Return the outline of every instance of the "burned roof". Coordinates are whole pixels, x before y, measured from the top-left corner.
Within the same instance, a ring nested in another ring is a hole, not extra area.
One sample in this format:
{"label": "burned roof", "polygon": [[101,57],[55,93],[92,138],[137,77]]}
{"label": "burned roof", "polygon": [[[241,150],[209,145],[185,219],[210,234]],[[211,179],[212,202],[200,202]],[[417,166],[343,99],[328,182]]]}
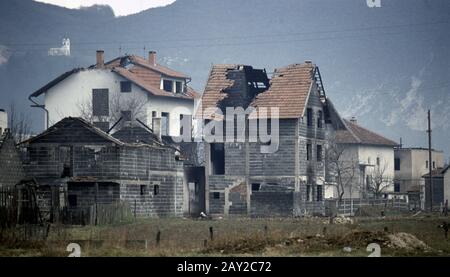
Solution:
{"label": "burned roof", "polygon": [[386,138],[367,129],[362,127],[359,125],[348,120],[343,119],[346,129],[336,131],[336,139],[338,143],[349,144],[359,144],[372,145],[389,146],[393,147],[398,146],[398,143]]}
{"label": "burned roof", "polygon": [[254,69],[250,66],[229,64],[215,65],[211,69],[205,90],[202,97],[201,107],[196,117],[211,118],[213,115],[205,113],[206,109],[222,108],[226,106],[247,108],[249,106],[256,108],[267,108],[269,112],[271,107],[277,107],[279,110],[279,118],[299,118],[303,116],[306,104],[312,85],[315,66],[311,63],[295,64],[276,69],[270,82],[265,71],[265,70]]}

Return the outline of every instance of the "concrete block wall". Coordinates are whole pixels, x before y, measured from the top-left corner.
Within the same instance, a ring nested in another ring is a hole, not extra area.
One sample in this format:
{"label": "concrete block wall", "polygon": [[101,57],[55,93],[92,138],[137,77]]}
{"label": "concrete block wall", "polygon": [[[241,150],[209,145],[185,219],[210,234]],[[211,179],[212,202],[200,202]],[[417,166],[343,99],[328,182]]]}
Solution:
{"label": "concrete block wall", "polygon": [[18,150],[15,145],[13,138],[8,136],[3,136],[3,142],[0,142],[1,146],[0,147],[0,186],[13,186],[17,184],[21,180],[25,177],[25,172],[20,158],[20,154]]}
{"label": "concrete block wall", "polygon": [[[130,183],[126,181],[123,181],[120,187],[120,196],[121,200],[129,202],[130,207],[133,214],[136,213],[136,217],[162,217],[183,216],[183,196],[184,192],[183,181],[183,175],[175,174],[171,176],[161,175],[152,175],[149,181],[136,182]],[[154,191],[154,185],[159,186],[159,193],[155,196]],[[141,195],[141,186],[144,186],[143,192]]]}
{"label": "concrete block wall", "polygon": [[251,193],[251,217],[289,217],[293,215],[293,192],[291,191],[278,192],[272,191],[259,191]]}

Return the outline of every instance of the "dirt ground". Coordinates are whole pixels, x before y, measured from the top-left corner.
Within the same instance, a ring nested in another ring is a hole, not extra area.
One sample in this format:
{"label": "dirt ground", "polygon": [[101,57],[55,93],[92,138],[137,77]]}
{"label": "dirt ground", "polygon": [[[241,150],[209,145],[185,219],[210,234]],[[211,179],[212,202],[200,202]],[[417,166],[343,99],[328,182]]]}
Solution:
{"label": "dirt ground", "polygon": [[407,216],[339,218],[332,221],[326,217],[256,219],[240,218],[201,220],[175,218],[165,219],[149,219],[111,226],[51,226],[48,240],[24,240],[18,235],[2,231],[0,247],[0,256],[68,256],[67,245],[73,241],[81,245],[81,256],[367,256],[371,255],[390,256],[450,256],[450,240],[445,238],[443,229],[439,227],[444,222],[450,222],[450,218],[423,214],[418,216]]}

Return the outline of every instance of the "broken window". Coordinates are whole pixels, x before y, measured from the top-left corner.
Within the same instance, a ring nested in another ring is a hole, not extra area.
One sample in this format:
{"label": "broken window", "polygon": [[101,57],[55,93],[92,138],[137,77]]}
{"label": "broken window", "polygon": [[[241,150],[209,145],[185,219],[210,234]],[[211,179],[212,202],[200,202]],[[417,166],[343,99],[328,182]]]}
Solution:
{"label": "broken window", "polygon": [[307,125],[308,127],[312,127],[313,125],[313,112],[311,108],[307,108]]}
{"label": "broken window", "polygon": [[316,197],[317,201],[323,201],[323,186],[321,185],[317,185],[316,187],[317,199]]}
{"label": "broken window", "polygon": [[126,110],[128,111],[121,111],[121,116],[124,121],[131,121],[132,119],[132,114],[130,110]]}
{"label": "broken window", "polygon": [[[183,135],[184,135],[184,127],[188,127],[186,129],[189,133],[189,131],[191,127],[192,121],[192,117],[193,116],[189,115],[180,114],[180,136]],[[184,125],[186,126],[183,126]]]}
{"label": "broken window", "polygon": [[163,112],[161,114],[161,135],[169,135],[169,113]]}
{"label": "broken window", "polygon": [[152,111],[151,127],[152,129],[154,124],[153,123],[154,120],[157,116],[157,112],[156,111]]}
{"label": "broken window", "polygon": [[163,80],[163,90],[168,92],[172,92],[173,90],[173,82],[170,80]]}
{"label": "broken window", "polygon": [[70,207],[76,207],[77,205],[77,195],[68,195],[68,202]]}
{"label": "broken window", "polygon": [[307,158],[308,161],[312,159],[312,146],[311,144],[307,144],[306,146]]}
{"label": "broken window", "polygon": [[156,183],[153,187],[153,192],[154,196],[159,195],[159,191],[160,193],[159,189],[159,185],[156,185]]}
{"label": "broken window", "polygon": [[120,84],[121,92],[126,93],[131,92],[131,90],[132,86],[130,81],[121,81]]}
{"label": "broken window", "polygon": [[175,92],[177,93],[181,93],[183,92],[183,88],[182,83],[181,81],[176,81],[175,84]]}
{"label": "broken window", "polygon": [[220,199],[220,193],[218,192],[213,192],[213,199]]}
{"label": "broken window", "polygon": [[306,188],[306,201],[311,201],[311,193],[312,189],[311,185],[307,185]]}
{"label": "broken window", "polygon": [[260,183],[252,183],[252,191],[259,191],[260,189],[260,185],[261,187]]}
{"label": "broken window", "polygon": [[225,173],[225,161],[224,148],[224,144],[222,143],[212,143],[210,148],[211,164],[211,174],[214,175],[224,175]]}
{"label": "broken window", "polygon": [[147,185],[140,185],[140,194],[141,196],[146,195],[148,194],[147,189]]}
{"label": "broken window", "polygon": [[316,148],[317,152],[317,161],[319,161],[319,162],[323,160],[322,153],[322,145],[317,145],[317,150]]}
{"label": "broken window", "polygon": [[68,146],[60,146],[58,150],[59,150],[59,161],[62,165],[62,169],[61,178],[70,177],[74,176],[73,175],[72,166],[72,147]]}
{"label": "broken window", "polygon": [[395,158],[394,161],[394,169],[397,171],[399,171],[401,167],[401,162],[400,158]]}
{"label": "broken window", "polygon": [[323,113],[322,111],[318,111],[317,126],[318,128],[322,128],[323,126]]}
{"label": "broken window", "polygon": [[92,100],[93,116],[109,116],[109,90],[107,89],[93,89],[92,92]]}

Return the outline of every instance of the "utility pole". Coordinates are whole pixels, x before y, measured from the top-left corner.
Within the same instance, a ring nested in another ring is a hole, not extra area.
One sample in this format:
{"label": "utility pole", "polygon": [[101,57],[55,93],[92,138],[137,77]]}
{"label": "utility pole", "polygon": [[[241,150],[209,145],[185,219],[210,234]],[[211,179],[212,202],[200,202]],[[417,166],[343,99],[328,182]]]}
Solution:
{"label": "utility pole", "polygon": [[431,131],[432,133],[431,126],[431,114],[429,109],[428,111],[428,131],[427,129],[428,137],[428,144],[429,160],[428,164],[429,170],[429,176],[430,196],[430,211],[434,210],[433,209],[433,187],[432,168],[432,157],[431,138]]}

